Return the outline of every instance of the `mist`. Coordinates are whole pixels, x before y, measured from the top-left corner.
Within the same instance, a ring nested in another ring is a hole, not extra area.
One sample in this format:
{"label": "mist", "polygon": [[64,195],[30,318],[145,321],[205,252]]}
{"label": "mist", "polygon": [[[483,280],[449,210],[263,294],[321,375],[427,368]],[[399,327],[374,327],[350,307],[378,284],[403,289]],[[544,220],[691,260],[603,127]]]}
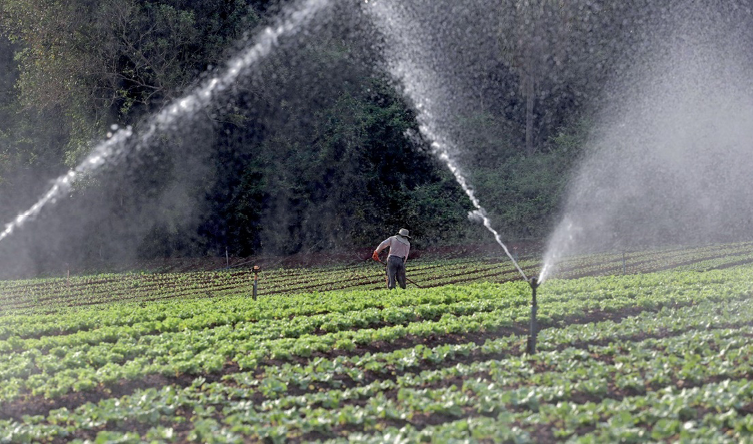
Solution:
{"label": "mist", "polygon": [[548,268],[565,256],[597,251],[626,251],[670,245],[691,245],[748,240],[753,236],[753,190],[748,180],[753,167],[753,89],[749,51],[752,40],[750,11],[732,4],[723,5],[694,2],[690,5],[675,6],[667,15],[671,20],[643,31],[646,51],[636,55],[631,68],[613,79],[604,95],[598,121],[590,136],[583,158],[570,183],[561,221],[552,234],[545,260]]}

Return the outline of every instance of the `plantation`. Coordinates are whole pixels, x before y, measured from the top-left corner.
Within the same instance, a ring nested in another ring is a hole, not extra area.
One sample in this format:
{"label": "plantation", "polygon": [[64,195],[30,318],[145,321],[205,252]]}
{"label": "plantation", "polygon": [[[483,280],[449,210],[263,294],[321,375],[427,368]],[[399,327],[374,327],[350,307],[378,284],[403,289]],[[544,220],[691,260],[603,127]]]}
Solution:
{"label": "plantation", "polygon": [[[525,354],[532,291],[504,258],[422,258],[409,264],[408,275],[423,288],[384,291],[383,270],[371,263],[316,269],[272,269],[261,272],[258,301],[251,297],[253,272],[240,270],[177,274],[124,274],[0,283],[0,442],[299,442],[303,441],[360,442],[633,442],[656,441],[739,442],[753,439],[753,308],[749,302],[753,289],[753,243],[681,248],[576,258],[561,264],[557,276],[539,287],[539,331],[536,355]],[[535,275],[540,265],[531,259],[520,261],[527,274]]]}

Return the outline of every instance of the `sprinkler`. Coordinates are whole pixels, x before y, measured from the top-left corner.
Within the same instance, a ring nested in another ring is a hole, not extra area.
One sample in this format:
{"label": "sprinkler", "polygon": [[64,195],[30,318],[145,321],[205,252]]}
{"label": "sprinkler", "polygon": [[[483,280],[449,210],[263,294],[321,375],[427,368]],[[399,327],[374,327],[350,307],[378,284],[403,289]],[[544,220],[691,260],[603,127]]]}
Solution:
{"label": "sprinkler", "polygon": [[531,308],[530,329],[527,346],[527,353],[531,354],[535,354],[536,343],[537,327],[536,319],[537,309],[537,301],[536,297],[537,291],[538,286],[540,285],[536,277],[532,277],[528,282],[532,289],[532,303]]}
{"label": "sprinkler", "polygon": [[254,274],[253,291],[253,299],[257,301],[258,280],[258,275],[261,270],[260,266],[256,265],[254,266],[253,266],[252,270]]}

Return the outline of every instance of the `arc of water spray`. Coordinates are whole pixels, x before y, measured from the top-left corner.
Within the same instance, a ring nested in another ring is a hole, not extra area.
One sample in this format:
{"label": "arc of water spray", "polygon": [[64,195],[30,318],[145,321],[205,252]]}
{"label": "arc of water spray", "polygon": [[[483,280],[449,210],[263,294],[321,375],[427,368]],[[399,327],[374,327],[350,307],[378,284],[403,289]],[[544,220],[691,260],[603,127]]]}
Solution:
{"label": "arc of water spray", "polygon": [[[420,46],[425,39],[411,38],[409,31],[415,30],[419,24],[408,21],[398,9],[394,9],[396,4],[400,6],[400,0],[390,3],[384,1],[372,2],[365,0],[364,9],[391,42],[385,45],[385,51],[393,51],[387,68],[391,76],[402,86],[403,92],[414,104],[419,122],[419,130],[426,140],[431,141],[432,151],[449,169],[476,209],[469,213],[469,218],[481,221],[484,227],[493,234],[496,241],[502,248],[524,280],[529,280],[502,240],[498,232],[493,228],[485,210],[481,205],[472,187],[455,162],[451,154],[454,145],[439,129],[438,119],[431,114],[435,102],[428,98],[428,94],[442,88],[437,74],[412,57],[405,55],[412,50],[411,54],[420,53],[423,48]],[[431,83],[434,90],[426,90],[425,83]]]}
{"label": "arc of water spray", "polygon": [[[330,4],[330,0],[306,0],[297,7],[291,7],[278,24],[267,27],[256,36],[256,43],[231,59],[227,64],[223,72],[206,81],[186,95],[174,101],[147,121],[147,128],[139,137],[133,148],[137,152],[145,148],[159,129],[169,127],[177,123],[178,119],[192,114],[206,107],[216,98],[217,94],[225,90],[262,58],[269,54],[272,49],[279,45],[279,38],[293,33],[308,22],[319,12]],[[56,179],[49,190],[30,208],[16,217],[0,234],[0,241],[9,236],[29,219],[37,216],[46,205],[64,197],[71,190],[76,177],[94,171],[106,164],[117,164],[126,154],[126,142],[133,136],[131,127],[119,130],[109,139],[95,146],[90,154],[78,166]]]}
{"label": "arc of water spray", "polygon": [[[481,220],[485,228],[492,233],[496,241],[503,249],[525,281],[529,280],[502,240],[500,235],[491,225],[491,220],[486,216],[486,211],[481,205],[472,188],[466,179],[461,173],[459,168],[450,156],[447,150],[439,143],[435,141],[431,143],[432,149],[439,158],[443,161],[454,176],[456,180],[469,198],[476,210],[470,213],[469,216]],[[431,133],[428,128],[419,129],[426,135],[430,135]]]}
{"label": "arc of water spray", "polygon": [[580,230],[576,227],[571,219],[566,215],[555,231],[549,243],[558,245],[558,249],[554,249],[550,246],[544,258],[544,264],[541,269],[537,281],[541,283],[548,279],[550,275],[555,270],[556,264],[560,258],[560,249],[565,250],[570,248],[575,243],[575,233]]}

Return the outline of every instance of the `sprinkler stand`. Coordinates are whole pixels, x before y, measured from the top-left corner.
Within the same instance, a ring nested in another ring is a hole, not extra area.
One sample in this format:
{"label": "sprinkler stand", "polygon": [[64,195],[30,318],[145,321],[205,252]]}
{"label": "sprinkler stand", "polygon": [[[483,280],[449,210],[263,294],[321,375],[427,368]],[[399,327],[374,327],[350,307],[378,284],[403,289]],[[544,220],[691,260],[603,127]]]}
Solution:
{"label": "sprinkler stand", "polygon": [[252,269],[254,274],[253,291],[253,299],[257,301],[258,281],[258,275],[260,271],[260,266],[256,265]]}
{"label": "sprinkler stand", "polygon": [[527,346],[527,350],[526,350],[528,354],[535,354],[536,350],[536,346],[537,324],[536,320],[537,308],[537,289],[539,285],[537,278],[533,277],[529,280],[529,284],[532,289],[532,303],[531,308],[530,329]]}

